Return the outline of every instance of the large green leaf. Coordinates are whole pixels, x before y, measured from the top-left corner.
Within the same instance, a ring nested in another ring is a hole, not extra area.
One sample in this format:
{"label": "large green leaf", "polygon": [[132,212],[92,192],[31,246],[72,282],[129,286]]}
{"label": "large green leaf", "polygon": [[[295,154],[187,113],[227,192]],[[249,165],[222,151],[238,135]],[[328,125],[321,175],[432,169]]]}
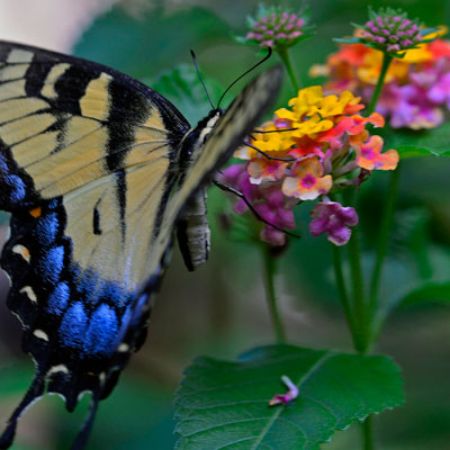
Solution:
{"label": "large green leaf", "polygon": [[396,130],[387,128],[382,132],[385,142],[386,148],[394,148],[398,150],[402,159],[409,158],[429,156],[450,156],[450,122],[445,122],[444,124],[433,129],[417,131],[413,130]]}
{"label": "large green leaf", "polygon": [[[256,349],[244,354],[235,363],[205,357],[197,359],[187,370],[176,398],[176,432],[179,437],[176,448],[185,450],[216,449],[223,448],[244,450],[270,448],[281,450],[316,450],[320,443],[327,441],[335,431],[344,429],[355,421],[360,421],[369,415],[400,405],[404,401],[402,381],[399,369],[387,356],[363,356],[314,350],[290,346],[270,346]],[[300,396],[289,405],[271,407],[267,404],[273,395],[284,391],[279,379],[285,374],[299,387]]]}

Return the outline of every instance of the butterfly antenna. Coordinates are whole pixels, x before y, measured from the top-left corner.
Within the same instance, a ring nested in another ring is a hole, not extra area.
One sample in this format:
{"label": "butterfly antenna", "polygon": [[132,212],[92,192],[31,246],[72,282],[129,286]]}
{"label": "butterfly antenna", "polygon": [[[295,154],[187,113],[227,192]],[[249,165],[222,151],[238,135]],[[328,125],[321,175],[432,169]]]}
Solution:
{"label": "butterfly antenna", "polygon": [[212,109],[216,109],[212,101],[210,96],[203,78],[201,73],[197,59],[195,52],[191,49],[190,51],[193,63],[199,80],[202,85]]}
{"label": "butterfly antenna", "polygon": [[272,53],[272,48],[267,48],[268,52],[266,56],[254,65],[247,70],[232,82],[225,90],[220,98],[218,103],[217,105],[217,109],[219,109],[222,102],[227,93],[229,92],[231,88],[243,78],[258,67],[265,62],[271,57]]}

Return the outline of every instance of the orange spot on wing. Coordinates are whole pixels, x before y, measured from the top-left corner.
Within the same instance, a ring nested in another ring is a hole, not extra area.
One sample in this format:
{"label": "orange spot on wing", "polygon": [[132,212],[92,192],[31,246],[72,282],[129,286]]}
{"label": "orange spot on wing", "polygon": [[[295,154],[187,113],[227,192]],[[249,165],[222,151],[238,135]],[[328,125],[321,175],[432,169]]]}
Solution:
{"label": "orange spot on wing", "polygon": [[35,218],[39,218],[42,214],[42,209],[41,207],[37,207],[37,208],[32,209],[29,211],[30,215],[31,215]]}

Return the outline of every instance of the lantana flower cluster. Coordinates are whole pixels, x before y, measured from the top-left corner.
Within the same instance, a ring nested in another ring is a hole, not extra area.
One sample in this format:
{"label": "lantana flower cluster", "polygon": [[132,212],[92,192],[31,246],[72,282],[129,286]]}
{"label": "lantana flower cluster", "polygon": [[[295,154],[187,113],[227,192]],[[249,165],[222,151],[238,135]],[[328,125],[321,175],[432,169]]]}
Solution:
{"label": "lantana flower cluster", "polygon": [[311,35],[312,28],[307,24],[308,20],[307,16],[304,11],[295,11],[279,6],[266,6],[261,4],[255,17],[247,16],[247,25],[249,30],[244,37],[238,37],[238,41],[248,44],[257,45],[263,48],[281,49],[290,47]]}
{"label": "lantana flower cluster", "polygon": [[[319,200],[312,212],[310,230],[313,235],[326,233],[330,241],[337,245],[343,245],[349,240],[352,226],[358,223],[357,212],[352,208],[343,206],[330,198],[338,191],[348,186],[358,186],[372,170],[395,170],[399,157],[396,150],[383,151],[383,139],[379,136],[370,134],[366,126],[384,127],[384,118],[377,112],[364,118],[360,113],[364,107],[360,98],[347,91],[334,95],[324,95],[321,85],[298,90],[298,95],[288,102],[289,107],[275,111],[273,119],[260,127],[249,137],[245,145],[236,151],[235,156],[245,162],[235,164],[225,169],[222,176],[223,181],[241,192],[266,223],[261,232],[261,238],[274,246],[285,245],[286,235],[282,230],[295,228],[293,209],[300,202]],[[249,207],[243,199],[234,205],[236,213],[244,213]]]}
{"label": "lantana flower cluster", "polygon": [[410,19],[405,11],[388,8],[377,11],[369,10],[369,20],[362,26],[357,40],[362,43],[396,56],[402,51],[407,49],[414,48],[423,41],[423,36],[426,31],[420,25],[418,21]]}
{"label": "lantana flower cluster", "polygon": [[[401,58],[394,59],[389,67],[382,93],[377,105],[377,111],[385,117],[393,128],[428,129],[440,125],[444,120],[445,112],[450,109],[450,42],[439,38],[428,42],[423,43],[414,48],[404,51]],[[329,76],[329,81],[326,87],[327,92],[340,92],[344,90],[350,90],[363,98],[366,102],[370,99],[380,74],[382,63],[383,53],[375,48],[361,43],[343,44],[337,52],[329,56],[326,66],[316,66],[312,68],[312,74]],[[436,34],[427,36],[428,40],[438,36]],[[360,35],[362,31],[357,31],[356,36]]]}

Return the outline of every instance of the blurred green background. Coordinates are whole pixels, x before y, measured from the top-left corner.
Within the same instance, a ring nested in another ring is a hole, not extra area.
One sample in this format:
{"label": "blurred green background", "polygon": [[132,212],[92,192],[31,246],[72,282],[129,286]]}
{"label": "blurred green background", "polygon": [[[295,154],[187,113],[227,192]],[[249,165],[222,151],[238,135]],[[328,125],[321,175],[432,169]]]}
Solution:
{"label": "blurred green background", "polygon": [[[138,450],[151,448],[157,450],[172,449],[174,445],[172,409],[172,398],[183,369],[196,355],[203,354],[230,358],[252,346],[271,342],[272,335],[261,282],[261,263],[258,247],[229,239],[217,225],[217,217],[223,206],[223,194],[211,188],[209,204],[213,232],[211,260],[192,275],[186,271],[176,250],[156,303],[145,347],[132,359],[113,395],[102,403],[88,450]],[[73,47],[74,54],[109,65],[163,89],[189,119],[195,122],[209,110],[203,98],[196,106],[189,102],[183,90],[173,90],[159,78],[179,64],[191,64],[189,49],[195,49],[204,75],[215,81],[214,96],[259,58],[255,49],[236,44],[232,35],[244,33],[246,15],[254,12],[257,1],[128,1],[117,4],[94,19]],[[392,355],[402,367],[406,380],[407,402],[404,407],[383,415],[376,424],[380,450],[450,450],[450,293],[446,291],[438,296],[424,295],[410,305],[399,308],[389,321],[377,350]],[[401,194],[383,290],[385,304],[398,301],[419,276],[426,280],[450,280],[450,160],[416,159],[405,162],[401,182]],[[302,239],[293,241],[282,258],[278,280],[282,311],[291,341],[304,346],[350,349],[351,345],[333,287],[330,249],[325,239],[309,237],[304,219],[309,212],[299,208],[298,217]],[[317,35],[295,49],[293,58],[305,84],[316,83],[307,77],[310,65],[324,62],[327,55],[337,48],[331,38],[351,34],[351,24],[363,22],[369,6],[400,6],[430,26],[450,23],[450,2],[446,0],[404,1],[318,0],[310,3],[311,21],[317,25]],[[22,420],[15,450],[61,450],[67,448],[81,423],[88,404],[86,397],[75,414],[69,416],[59,398],[47,397],[32,408]],[[32,362],[20,352],[20,327],[4,306],[8,283],[2,274],[0,318],[0,418],[5,420],[32,378]],[[368,262],[378,223],[387,180],[384,174],[377,174],[365,185],[361,204]],[[357,447],[358,429],[352,429],[337,434],[333,442],[323,446],[328,450],[352,450]],[[287,83],[279,105],[286,101],[290,93]],[[4,241],[7,229],[5,224],[0,231]]]}

